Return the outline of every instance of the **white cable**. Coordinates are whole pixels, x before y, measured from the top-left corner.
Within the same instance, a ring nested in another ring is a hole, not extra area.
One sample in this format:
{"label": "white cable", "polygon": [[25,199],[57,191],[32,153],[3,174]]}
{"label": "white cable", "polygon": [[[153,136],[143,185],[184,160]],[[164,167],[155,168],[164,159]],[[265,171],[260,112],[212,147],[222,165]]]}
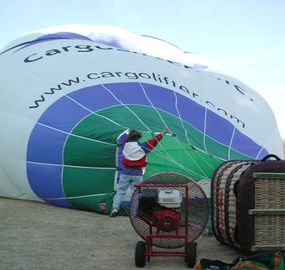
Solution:
{"label": "white cable", "polygon": [[152,131],[147,127],[149,126],[146,126],[136,113],[130,109],[127,105],[123,104],[124,103],[120,101],[112,92],[113,91],[110,91],[107,87],[106,88],[104,84],[101,84],[103,88],[107,90],[114,98],[115,99],[124,107],[133,114],[146,129],[150,132]]}
{"label": "white cable", "polygon": [[205,107],[204,121],[203,136],[203,142],[204,148],[206,152],[207,154],[208,152],[206,146],[206,134],[207,118],[207,110],[209,110]]}
{"label": "white cable", "polygon": [[48,166],[66,167],[71,168],[75,168],[97,170],[115,170],[118,168],[114,167],[101,167],[87,166],[71,165],[63,164],[51,163],[37,162],[31,161],[27,161],[27,163],[32,164]]}
{"label": "white cable", "polygon": [[230,151],[231,153],[231,148],[233,140],[235,133],[236,128],[234,126],[232,133],[230,142],[228,150],[228,160],[231,160],[231,156]]}
{"label": "white cable", "polygon": [[112,193],[108,193],[96,194],[91,194],[78,196],[62,197],[54,197],[56,198],[50,197],[46,197],[40,199],[44,200],[59,200],[74,199],[86,198],[91,197],[96,197],[100,196],[113,195],[113,191]]}

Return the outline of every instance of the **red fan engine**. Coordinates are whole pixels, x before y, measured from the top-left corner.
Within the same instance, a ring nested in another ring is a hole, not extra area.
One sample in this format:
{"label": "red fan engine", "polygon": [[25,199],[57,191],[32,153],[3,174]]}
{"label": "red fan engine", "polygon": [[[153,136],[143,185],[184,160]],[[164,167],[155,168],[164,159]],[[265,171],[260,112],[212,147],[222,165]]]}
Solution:
{"label": "red fan engine", "polygon": [[169,232],[179,230],[180,215],[182,199],[182,194],[180,190],[171,188],[157,190],[159,189],[143,189],[141,192],[138,205],[138,216],[148,223],[155,227],[159,231]]}
{"label": "red fan engine", "polygon": [[158,229],[162,231],[169,232],[178,230],[179,226],[180,214],[177,212],[173,210],[171,210],[165,209],[167,210],[154,211],[152,214],[152,221],[154,226]]}

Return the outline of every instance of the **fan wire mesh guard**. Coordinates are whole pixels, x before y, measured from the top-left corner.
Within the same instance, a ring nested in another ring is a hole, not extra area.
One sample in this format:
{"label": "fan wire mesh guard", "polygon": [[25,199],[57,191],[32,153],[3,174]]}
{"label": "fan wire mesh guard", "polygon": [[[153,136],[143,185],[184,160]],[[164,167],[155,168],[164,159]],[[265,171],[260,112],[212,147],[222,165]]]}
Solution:
{"label": "fan wire mesh guard", "polygon": [[[185,234],[185,218],[188,214],[188,243],[196,240],[202,233],[207,223],[208,217],[208,202],[205,193],[199,185],[189,178],[183,175],[175,173],[166,173],[162,173],[156,174],[148,178],[144,182],[144,184],[151,184],[151,188],[144,185],[140,191],[137,187],[134,192],[130,201],[130,218],[132,226],[139,236],[146,240],[146,236],[150,234],[150,224],[138,215],[138,207],[141,190],[149,188],[153,189],[155,184],[160,185],[155,189],[159,190],[168,189],[167,184],[178,184],[176,189],[180,190],[182,194],[182,202],[178,234]],[[185,240],[180,238],[153,238],[152,242],[153,246],[164,248],[177,248],[185,245]],[[188,212],[185,211],[186,189],[185,187],[179,187],[179,184],[187,184],[188,188]],[[159,231],[158,233],[163,236],[176,234],[176,232],[169,232]]]}

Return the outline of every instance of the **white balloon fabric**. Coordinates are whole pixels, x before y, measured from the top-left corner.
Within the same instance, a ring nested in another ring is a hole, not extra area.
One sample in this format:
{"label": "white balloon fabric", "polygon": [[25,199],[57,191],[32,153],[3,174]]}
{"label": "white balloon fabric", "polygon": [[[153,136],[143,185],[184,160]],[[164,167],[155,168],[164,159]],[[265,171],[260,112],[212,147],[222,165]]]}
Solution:
{"label": "white balloon fabric", "polygon": [[198,61],[196,55],[184,52],[175,46],[157,38],[140,35],[114,27],[105,26],[71,25],[46,29],[24,35],[14,40],[0,51],[0,84],[1,88],[0,115],[2,126],[0,137],[1,156],[0,165],[0,196],[44,201],[59,206],[109,213],[122,161],[122,145],[127,129],[137,129],[143,133],[143,139],[147,139],[164,128],[169,128],[175,136],[167,136],[162,142],[148,157],[148,166],[145,177],[161,172],[169,171],[184,174],[195,180],[210,179],[215,168],[226,160],[239,159],[260,159],[271,152],[283,158],[282,141],[271,109],[262,97],[237,79],[214,71],[206,60]]}

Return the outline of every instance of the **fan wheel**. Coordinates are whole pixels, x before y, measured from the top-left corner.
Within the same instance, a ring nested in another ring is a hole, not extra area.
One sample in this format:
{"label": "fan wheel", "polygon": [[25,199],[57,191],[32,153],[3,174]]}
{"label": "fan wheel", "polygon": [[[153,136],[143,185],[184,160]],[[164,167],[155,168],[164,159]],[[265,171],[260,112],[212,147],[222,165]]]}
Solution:
{"label": "fan wheel", "polygon": [[186,254],[186,259],[187,267],[190,268],[194,268],[195,264],[196,264],[197,252],[197,243],[193,242],[189,242],[191,243],[188,243],[186,249],[187,249]]}
{"label": "fan wheel", "polygon": [[135,254],[135,263],[136,267],[140,267],[141,268],[145,266],[146,262],[146,245],[144,241],[138,241],[136,245]]}

